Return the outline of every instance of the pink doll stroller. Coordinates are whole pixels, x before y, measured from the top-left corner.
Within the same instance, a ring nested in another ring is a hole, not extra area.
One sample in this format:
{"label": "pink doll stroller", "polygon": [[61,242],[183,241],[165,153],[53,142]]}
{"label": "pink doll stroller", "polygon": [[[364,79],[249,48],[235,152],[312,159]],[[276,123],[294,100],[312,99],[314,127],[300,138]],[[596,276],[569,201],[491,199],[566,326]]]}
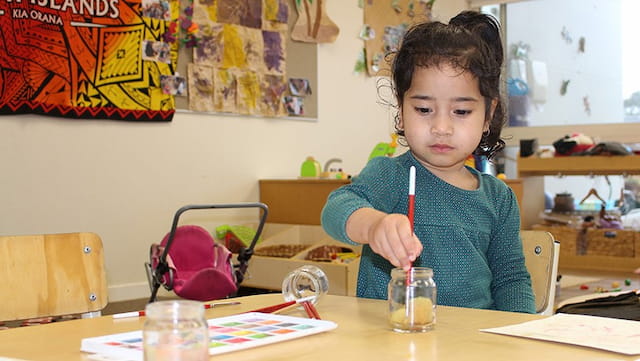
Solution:
{"label": "pink doll stroller", "polygon": [[[152,244],[150,251],[150,261],[144,263],[151,292],[149,303],[156,301],[158,289],[162,285],[166,289],[185,299],[207,301],[224,298],[234,294],[242,282],[255,246],[263,229],[268,212],[267,206],[262,203],[241,203],[235,204],[191,205],[180,208],[174,216],[171,230],[164,238],[160,244]],[[263,211],[254,237],[248,248],[243,247],[238,251],[237,264],[233,264],[232,253],[224,246],[215,242],[210,232],[201,227],[193,225],[178,226],[178,221],[181,214],[188,210],[195,209],[216,209],[220,208],[259,208]]]}

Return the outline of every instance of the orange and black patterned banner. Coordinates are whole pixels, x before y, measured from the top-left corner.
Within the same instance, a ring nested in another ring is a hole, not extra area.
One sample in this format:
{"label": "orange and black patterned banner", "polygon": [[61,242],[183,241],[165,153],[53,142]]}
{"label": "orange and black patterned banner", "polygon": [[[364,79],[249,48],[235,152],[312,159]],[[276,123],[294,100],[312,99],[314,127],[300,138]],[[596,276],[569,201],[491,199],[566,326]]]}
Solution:
{"label": "orange and black patterned banner", "polygon": [[0,115],[30,113],[75,118],[93,118],[138,121],[171,121],[175,111],[175,102],[173,95],[163,92],[160,77],[174,75],[178,53],[172,48],[169,54],[152,57],[143,57],[144,48],[161,43],[169,21],[142,15],[142,0],[1,0],[0,5]]}

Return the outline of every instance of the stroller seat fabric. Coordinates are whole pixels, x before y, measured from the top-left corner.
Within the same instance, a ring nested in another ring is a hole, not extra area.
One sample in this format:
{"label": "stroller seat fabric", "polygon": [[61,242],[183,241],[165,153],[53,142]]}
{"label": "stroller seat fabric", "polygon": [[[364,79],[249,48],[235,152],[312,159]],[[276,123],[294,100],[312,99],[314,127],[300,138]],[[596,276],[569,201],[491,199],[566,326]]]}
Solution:
{"label": "stroller seat fabric", "polygon": [[[215,242],[211,234],[201,227],[193,225],[185,225],[177,228],[175,235],[167,256],[167,262],[170,271],[163,276],[163,280],[166,289],[172,290],[179,296],[186,299],[201,301],[208,301],[227,297],[237,292],[238,288],[232,263],[232,254],[227,248]],[[169,238],[168,233],[159,245],[153,245],[151,258],[155,269]]]}

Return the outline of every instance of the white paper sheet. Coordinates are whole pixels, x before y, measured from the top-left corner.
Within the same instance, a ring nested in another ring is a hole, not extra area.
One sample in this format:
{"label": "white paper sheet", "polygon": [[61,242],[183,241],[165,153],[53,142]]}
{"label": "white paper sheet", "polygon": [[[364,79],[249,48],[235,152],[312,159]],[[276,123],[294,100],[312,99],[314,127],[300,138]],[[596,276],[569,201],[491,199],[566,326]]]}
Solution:
{"label": "white paper sheet", "polygon": [[640,322],[628,320],[592,316],[569,314],[557,314],[550,317],[508,326],[487,329],[483,329],[479,331],[550,341],[565,343],[606,350],[629,355],[640,355]]}

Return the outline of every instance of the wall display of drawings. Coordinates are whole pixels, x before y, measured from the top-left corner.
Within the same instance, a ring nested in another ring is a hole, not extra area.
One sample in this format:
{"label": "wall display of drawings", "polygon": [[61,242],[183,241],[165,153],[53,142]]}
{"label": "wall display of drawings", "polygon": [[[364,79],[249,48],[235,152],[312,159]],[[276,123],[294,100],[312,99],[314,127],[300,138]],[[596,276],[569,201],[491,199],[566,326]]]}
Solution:
{"label": "wall display of drawings", "polygon": [[48,1],[7,0],[0,2],[0,90],[0,115],[32,113],[77,118],[96,118],[143,121],[170,121],[175,109],[174,97],[162,91],[161,77],[174,75],[178,54],[162,39],[172,14],[166,0]]}
{"label": "wall display of drawings", "polygon": [[366,66],[368,74],[372,76],[377,75],[380,70],[385,68],[386,62],[384,57],[388,53],[396,50],[402,37],[410,25],[414,23],[431,20],[431,9],[435,0],[364,0],[364,24],[360,36],[365,42]]}
{"label": "wall display of drawings", "polygon": [[200,42],[193,49],[192,58],[187,65],[188,93],[188,108],[193,111],[214,112],[224,112],[275,117],[287,115],[283,102],[283,97],[287,89],[286,68],[286,39],[288,27],[289,8],[286,0],[219,0],[215,1],[194,1],[192,22],[200,29]]}

